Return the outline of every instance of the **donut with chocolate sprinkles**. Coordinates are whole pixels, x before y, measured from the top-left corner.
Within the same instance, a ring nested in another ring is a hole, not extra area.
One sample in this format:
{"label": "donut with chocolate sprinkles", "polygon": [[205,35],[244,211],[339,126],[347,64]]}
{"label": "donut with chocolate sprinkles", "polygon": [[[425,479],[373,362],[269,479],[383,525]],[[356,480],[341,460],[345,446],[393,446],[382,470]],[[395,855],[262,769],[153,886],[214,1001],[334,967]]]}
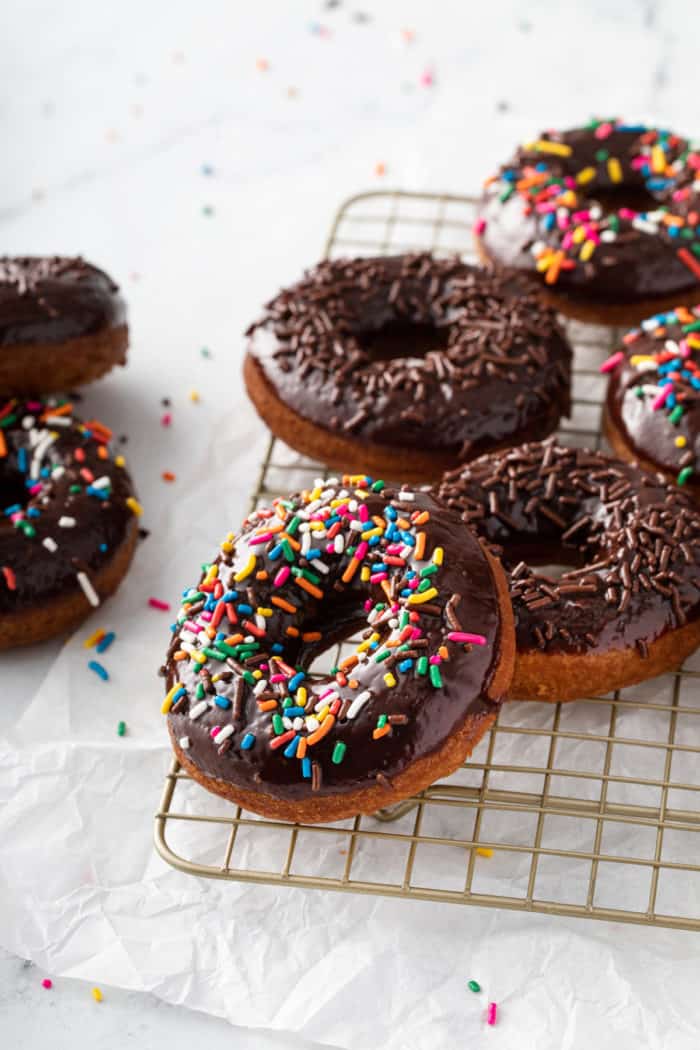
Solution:
{"label": "donut with chocolate sprinkles", "polygon": [[543,305],[524,279],[514,273],[495,274],[468,265],[455,258],[443,259],[424,254],[323,261],[269,303],[261,319],[251,326],[243,372],[248,392],[263,420],[277,436],[293,448],[335,468],[357,470],[406,481],[435,481],[444,470],[484,453],[550,434],[570,408],[570,347],[552,311]]}
{"label": "donut with chocolate sprinkles", "polygon": [[51,397],[41,400],[12,398],[0,403],[0,650],[34,643],[75,628],[116,589],[129,566],[138,537],[138,518],[141,512],[123,457],[110,451],[111,431],[97,419],[82,421],[75,416],[71,402],[62,397]]}
{"label": "donut with chocolate sprinkles", "polygon": [[[684,491],[632,463],[622,462],[588,450],[561,447],[552,439],[542,443],[529,443],[500,455],[486,456],[445,476],[438,494],[500,556],[507,572],[516,625],[516,667],[509,695],[513,699],[564,701],[603,695],[679,667],[700,643],[700,515]],[[558,578],[536,568],[563,563],[572,566]]]}
{"label": "donut with chocolate sprinkles", "polygon": [[116,365],[125,365],[128,340],[126,308],[117,286],[107,274],[80,258],[36,257],[0,257],[0,394],[8,396],[28,396],[71,389],[99,378]]}
{"label": "donut with chocolate sprinkles", "polygon": [[[368,813],[420,791],[461,764],[495,720],[512,674],[515,647],[511,605],[503,570],[458,517],[427,492],[393,488],[363,475],[318,480],[312,488],[253,511],[237,534],[229,533],[192,587],[185,588],[164,667],[167,692],[162,706],[179,763],[205,788],[252,811],[277,819],[323,822]],[[351,640],[348,651],[326,674],[314,670],[314,659],[343,639]]]}

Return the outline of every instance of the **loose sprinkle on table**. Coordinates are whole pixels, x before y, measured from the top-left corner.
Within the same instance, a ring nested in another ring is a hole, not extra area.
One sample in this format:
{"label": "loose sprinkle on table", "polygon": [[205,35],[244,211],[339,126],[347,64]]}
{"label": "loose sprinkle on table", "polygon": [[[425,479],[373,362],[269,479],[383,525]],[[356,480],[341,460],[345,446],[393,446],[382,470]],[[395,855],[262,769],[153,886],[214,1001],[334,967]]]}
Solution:
{"label": "loose sprinkle on table", "polygon": [[472,979],[468,983],[468,988],[473,992],[478,994],[481,990],[481,986],[477,981]]}
{"label": "loose sprinkle on table", "polygon": [[168,611],[170,608],[170,603],[166,601],[153,597],[148,598],[148,605],[153,608],[163,611]]}
{"label": "loose sprinkle on table", "polygon": [[98,675],[103,681],[109,681],[109,674],[102,664],[94,660],[90,660],[88,663],[88,668]]}
{"label": "loose sprinkle on table", "polygon": [[122,720],[118,722],[117,728],[117,732],[118,736],[123,737],[126,732],[126,723]]}
{"label": "loose sprinkle on table", "polygon": [[50,989],[54,986],[52,980],[48,978],[44,978],[41,983],[43,988],[46,989]]}
{"label": "loose sprinkle on table", "polygon": [[99,1003],[103,1001],[103,996],[101,990],[97,987],[92,988],[92,996],[95,1002]]}
{"label": "loose sprinkle on table", "polygon": [[497,1005],[495,1002],[491,1002],[488,1004],[487,1015],[487,1024],[491,1026],[495,1025],[497,1021]]}

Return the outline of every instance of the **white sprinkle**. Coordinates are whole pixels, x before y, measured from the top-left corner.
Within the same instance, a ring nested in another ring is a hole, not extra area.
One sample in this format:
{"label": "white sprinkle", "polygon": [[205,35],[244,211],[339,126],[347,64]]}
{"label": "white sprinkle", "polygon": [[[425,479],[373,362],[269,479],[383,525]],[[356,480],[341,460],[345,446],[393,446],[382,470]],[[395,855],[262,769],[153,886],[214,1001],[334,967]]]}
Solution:
{"label": "white sprinkle", "polygon": [[675,355],[679,352],[678,344],[674,341],[669,339],[665,341],[664,346],[665,350]]}
{"label": "white sprinkle", "polygon": [[182,629],[180,636],[180,642],[183,643],[193,644],[197,642],[197,634],[187,629]]}
{"label": "white sprinkle", "polygon": [[234,728],[232,724],[229,724],[225,726],[213,737],[214,743],[219,744],[221,743],[233,734]]}
{"label": "white sprinkle", "polygon": [[266,630],[266,621],[265,617],[259,614],[255,614],[255,622],[257,627],[263,630]]}
{"label": "white sprinkle", "polygon": [[302,536],[301,547],[301,553],[305,555],[311,548],[311,534],[308,528],[303,532]]}
{"label": "white sprinkle", "polygon": [[309,731],[312,732],[319,728],[320,723],[317,719],[311,716],[306,719],[306,726]]}
{"label": "white sprinkle", "polygon": [[53,553],[58,549],[58,544],[50,537],[45,537],[42,542],[42,545],[48,550]]}
{"label": "white sprinkle", "polygon": [[605,230],[600,233],[600,240],[606,243],[611,243],[617,240],[617,233],[613,230]]}
{"label": "white sprinkle", "polygon": [[654,316],[645,320],[641,322],[641,327],[645,332],[654,331],[659,325],[658,317]]}
{"label": "white sprinkle", "polygon": [[632,220],[632,227],[640,231],[651,235],[655,235],[658,233],[659,229],[658,225],[637,217]]}
{"label": "white sprinkle", "polygon": [[76,519],[72,517],[63,516],[59,518],[58,523],[59,527],[66,528],[73,528],[76,524]]}
{"label": "white sprinkle", "polygon": [[318,701],[314,706],[314,711],[319,712],[326,706],[331,704],[335,700],[340,698],[337,692],[333,692],[335,693],[330,693],[321,700]]}
{"label": "white sprinkle", "polygon": [[48,426],[68,427],[72,425],[72,418],[64,416],[48,416],[45,421]]}
{"label": "white sprinkle", "polygon": [[357,520],[352,520],[349,527],[353,531],[359,532],[363,531],[364,523]]}
{"label": "white sprinkle", "polygon": [[111,479],[105,475],[95,480],[91,483],[94,488],[102,489],[111,486]]}
{"label": "white sprinkle", "polygon": [[304,718],[301,716],[296,716],[292,722],[292,728],[296,731],[301,730],[304,726]]}
{"label": "white sprinkle", "polygon": [[202,700],[196,704],[192,707],[189,713],[189,717],[194,720],[198,718],[207,710],[209,705],[206,700]]}
{"label": "white sprinkle", "polygon": [[51,479],[57,480],[62,477],[65,472],[65,467],[62,465],[58,465],[53,468],[51,475]]}
{"label": "white sprinkle", "polygon": [[355,513],[358,508],[358,503],[357,499],[351,499],[348,503],[348,509],[351,513]]}
{"label": "white sprinkle", "polygon": [[191,743],[189,736],[184,736],[178,740],[181,749],[186,750],[190,749]]}
{"label": "white sprinkle", "polygon": [[415,492],[411,491],[400,491],[397,497],[399,502],[411,502],[415,501],[416,496]]}
{"label": "white sprinkle", "polygon": [[266,690],[268,686],[268,681],[265,679],[260,679],[255,686],[253,690],[254,695],[258,696]]}
{"label": "white sprinkle", "polygon": [[288,730],[292,729],[293,724],[291,719],[290,718],[285,716],[282,720],[283,722],[284,727]]}
{"label": "white sprinkle", "polygon": [[337,555],[343,553],[345,545],[345,538],[342,533],[338,533],[334,539],[334,550]]}
{"label": "white sprinkle", "polygon": [[31,429],[34,425],[35,421],[35,417],[31,415],[28,415],[22,418],[22,427],[26,430]]}
{"label": "white sprinkle", "polygon": [[364,705],[371,697],[371,693],[368,691],[364,691],[354,698],[347,712],[347,719],[354,719]]}
{"label": "white sprinkle", "polygon": [[329,573],[329,567],[323,563],[318,555],[315,558],[311,559],[313,565],[314,571],[318,571],[325,575]]}
{"label": "white sprinkle", "polygon": [[96,607],[100,605],[100,599],[88,576],[85,572],[80,571],[77,574],[78,581],[87,599],[92,606]]}

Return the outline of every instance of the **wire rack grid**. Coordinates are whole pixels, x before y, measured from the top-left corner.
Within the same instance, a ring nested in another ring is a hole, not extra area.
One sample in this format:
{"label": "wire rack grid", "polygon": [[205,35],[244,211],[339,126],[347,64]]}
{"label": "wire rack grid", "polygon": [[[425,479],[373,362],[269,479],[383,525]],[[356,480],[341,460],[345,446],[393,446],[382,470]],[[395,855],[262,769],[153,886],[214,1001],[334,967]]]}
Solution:
{"label": "wire rack grid", "polygon": [[[157,851],[173,866],[192,874],[214,878],[484,906],[700,930],[700,658],[696,655],[683,670],[604,697],[591,697],[573,704],[508,703],[469,761],[451,777],[389,811],[328,825],[293,825],[257,817],[206,793],[173,762],[154,824]],[[363,193],[343,203],[334,219],[326,248],[328,256],[399,252],[423,249],[472,257],[473,197],[396,192]],[[573,414],[560,431],[564,443],[600,448],[601,361],[619,344],[619,330],[571,324],[567,327],[575,353]],[[324,470],[271,438],[260,470],[250,506],[307,485]],[[341,658],[351,639],[326,656],[329,668]]]}

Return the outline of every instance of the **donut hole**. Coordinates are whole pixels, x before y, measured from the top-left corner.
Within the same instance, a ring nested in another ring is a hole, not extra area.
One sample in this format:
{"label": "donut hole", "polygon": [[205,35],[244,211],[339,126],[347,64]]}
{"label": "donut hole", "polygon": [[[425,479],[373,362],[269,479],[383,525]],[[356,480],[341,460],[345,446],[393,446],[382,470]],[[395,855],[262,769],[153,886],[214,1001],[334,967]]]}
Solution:
{"label": "donut hole", "polygon": [[14,465],[8,461],[0,461],[3,465],[0,469],[0,509],[3,513],[0,521],[8,525],[12,524],[4,514],[9,508],[18,505],[24,509],[28,501],[28,493],[25,482],[25,475]]}
{"label": "donut hole", "polygon": [[429,323],[416,323],[398,319],[393,319],[378,327],[358,330],[354,335],[371,362],[389,361],[407,357],[422,358],[432,351],[444,351],[448,344],[449,326],[440,326]]}
{"label": "donut hole", "polygon": [[643,186],[622,184],[615,187],[607,187],[595,190],[594,199],[606,212],[617,212],[621,209],[626,208],[643,213],[656,210],[659,206],[659,201]]}

